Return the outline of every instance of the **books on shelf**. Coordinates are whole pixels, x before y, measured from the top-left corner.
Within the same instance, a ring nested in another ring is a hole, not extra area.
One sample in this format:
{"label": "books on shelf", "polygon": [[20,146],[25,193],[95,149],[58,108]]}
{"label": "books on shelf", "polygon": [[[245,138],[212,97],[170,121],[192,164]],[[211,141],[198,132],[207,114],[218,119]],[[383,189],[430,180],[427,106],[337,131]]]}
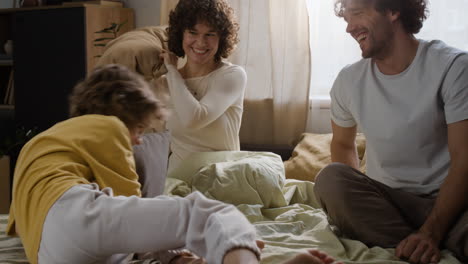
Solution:
{"label": "books on shelf", "polygon": [[13,65],[13,60],[11,55],[8,55],[4,53],[0,53],[0,66],[9,66]]}
{"label": "books on shelf", "polygon": [[3,104],[8,105],[13,105],[14,103],[14,75],[13,68],[10,72],[10,74],[7,86],[5,95],[3,99]]}
{"label": "books on shelf", "polygon": [[111,6],[116,7],[123,7],[123,3],[121,1],[111,0],[89,0],[87,1],[79,1],[63,2],[62,5],[67,6],[74,6],[93,5]]}

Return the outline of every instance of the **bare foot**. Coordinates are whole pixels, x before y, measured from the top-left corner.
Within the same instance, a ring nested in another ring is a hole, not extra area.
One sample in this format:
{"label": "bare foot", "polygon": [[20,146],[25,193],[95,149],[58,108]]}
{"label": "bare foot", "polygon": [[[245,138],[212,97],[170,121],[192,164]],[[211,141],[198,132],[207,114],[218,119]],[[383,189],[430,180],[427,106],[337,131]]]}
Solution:
{"label": "bare foot", "polygon": [[265,245],[265,243],[261,240],[256,240],[256,243],[259,249],[262,250],[264,249]]}
{"label": "bare foot", "polygon": [[[283,264],[330,264],[334,262],[335,260],[326,254],[317,250],[309,250],[305,253],[301,253],[297,255]],[[344,264],[340,262],[339,262],[335,264]]]}

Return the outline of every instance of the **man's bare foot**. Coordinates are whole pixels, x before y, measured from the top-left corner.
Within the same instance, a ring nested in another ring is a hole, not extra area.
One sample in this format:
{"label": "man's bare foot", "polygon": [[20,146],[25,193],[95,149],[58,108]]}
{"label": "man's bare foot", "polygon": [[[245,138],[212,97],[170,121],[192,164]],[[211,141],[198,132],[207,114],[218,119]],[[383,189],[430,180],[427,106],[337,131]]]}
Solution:
{"label": "man's bare foot", "polygon": [[[335,260],[326,254],[317,250],[309,250],[305,253],[301,253],[297,255],[283,264],[330,264],[334,262]],[[335,264],[341,264],[343,263],[339,262]]]}
{"label": "man's bare foot", "polygon": [[257,247],[261,250],[263,250],[264,246],[265,248],[265,243],[261,240],[256,240]]}

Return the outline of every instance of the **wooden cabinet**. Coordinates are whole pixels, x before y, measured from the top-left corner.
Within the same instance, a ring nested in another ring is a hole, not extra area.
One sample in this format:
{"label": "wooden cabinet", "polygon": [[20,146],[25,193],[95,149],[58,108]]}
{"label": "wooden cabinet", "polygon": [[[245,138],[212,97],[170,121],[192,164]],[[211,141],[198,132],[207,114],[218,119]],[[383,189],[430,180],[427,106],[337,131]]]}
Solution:
{"label": "wooden cabinet", "polygon": [[74,85],[85,77],[87,72],[92,70],[103,48],[94,46],[94,40],[102,37],[102,34],[95,33],[115,23],[127,22],[119,32],[121,34],[134,28],[133,9],[93,5],[64,8],[53,8],[18,11],[14,13],[13,24],[14,62],[15,100],[15,119],[17,125],[28,127],[37,127],[42,131],[59,122],[68,118],[68,96]]}
{"label": "wooden cabinet", "polygon": [[[86,74],[92,70],[99,57],[103,52],[103,47],[95,46],[94,40],[107,36],[96,32],[108,27],[113,23],[126,23],[117,34],[120,35],[134,28],[134,14],[132,9],[119,7],[100,5],[85,4],[69,6],[47,6],[32,8],[0,9],[0,98],[0,141],[7,136],[15,135],[18,128],[30,129],[35,128],[40,132],[68,118],[69,110],[68,98],[71,91],[77,82],[85,78]],[[7,84],[13,80],[14,98],[6,105],[4,100]],[[6,56],[2,46],[8,39],[13,41],[13,56]],[[17,155],[10,155],[11,162],[10,171],[13,170]],[[5,177],[4,172],[0,171],[0,178]]]}
{"label": "wooden cabinet", "polygon": [[6,54],[4,47],[7,42],[12,43],[13,36],[12,25],[13,23],[11,14],[0,13],[0,213],[4,214],[8,213],[9,209],[11,193],[11,188],[10,190],[12,175],[10,157],[6,155],[3,155],[7,141],[14,136],[14,100],[12,92],[13,82],[13,59],[11,54]]}
{"label": "wooden cabinet", "polygon": [[[14,104],[13,99],[12,87],[13,85],[13,61],[11,53],[12,41],[13,36],[12,31],[12,17],[9,15],[0,15],[0,121],[4,120],[3,124],[12,118],[13,104]],[[10,54],[7,54],[4,47],[9,46],[10,50]],[[1,131],[0,134],[1,137]]]}

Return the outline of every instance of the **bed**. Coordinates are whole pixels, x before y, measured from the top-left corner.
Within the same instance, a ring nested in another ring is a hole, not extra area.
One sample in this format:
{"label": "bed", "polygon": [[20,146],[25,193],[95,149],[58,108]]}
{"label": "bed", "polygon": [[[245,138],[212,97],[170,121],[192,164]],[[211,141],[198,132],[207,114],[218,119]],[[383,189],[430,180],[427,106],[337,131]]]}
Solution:
{"label": "bed", "polygon": [[[329,143],[331,139],[331,134],[309,134],[305,133],[287,161],[283,161],[284,157],[272,152],[258,151],[214,152],[198,153],[185,160],[182,166],[170,172],[165,182],[164,192],[168,195],[184,196],[194,191],[199,191],[211,198],[234,204],[255,225],[259,239],[265,240],[266,245],[262,253],[262,264],[276,264],[300,252],[310,248],[323,250],[344,263],[362,263],[389,264],[406,263],[395,258],[393,249],[386,249],[378,247],[369,248],[358,241],[338,237],[328,222],[326,215],[313,195],[314,175],[320,168],[329,162]],[[166,132],[145,135],[143,144],[134,148],[137,164],[137,169],[140,175],[153,173],[157,170],[166,175],[164,164],[168,161],[162,158],[167,153],[170,137]],[[21,263],[28,263],[19,238],[6,237],[5,232],[8,215],[0,215],[0,264]],[[443,251],[441,264],[456,264],[460,263],[449,251]],[[153,162],[142,171],[138,161],[142,159],[159,160],[159,164]],[[358,142],[360,157],[364,157],[364,139],[358,136]],[[154,259],[132,263],[158,264]],[[294,179],[299,175],[313,175],[308,178]],[[157,184],[163,184],[164,178]]]}
{"label": "bed", "polygon": [[[376,264],[407,263],[394,257],[394,249],[386,249],[378,247],[369,248],[361,242],[344,238],[340,238],[336,235],[333,227],[328,222],[327,217],[313,194],[314,183],[310,181],[304,181],[285,178],[284,166],[280,156],[270,152],[245,152],[215,152],[199,153],[186,159],[181,166],[170,173],[166,182],[165,194],[184,196],[193,191],[199,191],[208,197],[236,205],[239,210],[244,213],[257,230],[258,237],[265,242],[266,246],[263,251],[261,263],[270,264],[280,263],[298,253],[310,248],[322,250],[344,263],[372,263]],[[449,251],[443,251],[441,264],[460,263]]]}
{"label": "bed", "polygon": [[[336,259],[346,263],[358,263],[389,264],[406,263],[395,258],[393,249],[386,249],[377,247],[369,248],[361,242],[338,237],[328,222],[326,215],[319,205],[313,194],[315,175],[321,168],[330,162],[329,145],[331,134],[317,135],[305,133],[289,158],[288,149],[282,149],[277,155],[278,149],[269,151],[261,146],[246,146],[245,151],[233,152],[211,152],[194,155],[185,161],[181,169],[176,169],[169,174],[167,179],[158,179],[156,186],[165,186],[164,191],[167,195],[185,196],[194,191],[199,191],[211,198],[234,204],[255,225],[259,239],[264,240],[266,244],[262,254],[261,264],[276,264],[306,249],[319,249],[327,252]],[[164,27],[149,27],[122,35],[109,46],[99,63],[120,63],[131,66],[148,80],[156,78],[166,71],[158,59],[160,50],[164,47]],[[136,149],[135,157],[143,163],[145,159],[155,161],[149,166],[140,166],[137,159],[137,169],[143,183],[147,182],[150,174],[166,175],[168,136],[156,136],[151,140]],[[7,215],[0,215],[0,263],[27,263],[20,239],[6,237],[5,232]],[[456,264],[461,263],[449,252],[443,250],[441,264]],[[361,169],[365,171],[364,138],[358,137],[359,154],[362,160]],[[142,44],[141,38],[147,38],[148,47],[130,48],[130,46]],[[157,263],[156,261],[148,260],[140,263]],[[156,148],[164,153],[154,153]],[[146,58],[155,61],[142,61]],[[124,62],[115,60],[125,58]]]}
{"label": "bed", "polygon": [[7,237],[5,233],[7,223],[8,215],[4,214],[0,214],[0,263],[5,264],[29,263],[26,258],[20,239],[18,238]]}

